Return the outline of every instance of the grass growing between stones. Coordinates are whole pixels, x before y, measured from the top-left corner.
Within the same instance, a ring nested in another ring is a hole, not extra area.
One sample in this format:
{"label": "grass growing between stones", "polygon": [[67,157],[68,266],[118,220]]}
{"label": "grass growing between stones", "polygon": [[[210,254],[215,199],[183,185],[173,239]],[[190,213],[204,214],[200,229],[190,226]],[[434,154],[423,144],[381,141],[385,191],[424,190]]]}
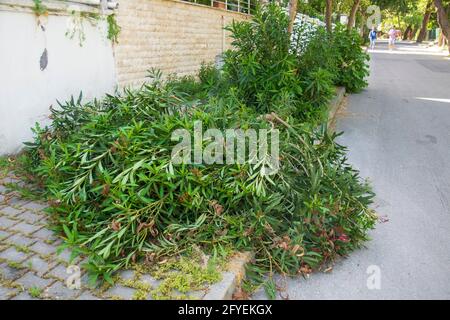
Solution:
{"label": "grass growing between stones", "polygon": [[34,286],[33,286],[29,288],[28,291],[31,297],[36,298],[40,298],[42,294],[43,290],[41,288]]}
{"label": "grass growing between stones", "polygon": [[151,273],[154,278],[162,281],[157,288],[151,291],[152,298],[156,300],[179,299],[191,299],[193,298],[189,293],[193,291],[207,290],[208,286],[221,280],[221,274],[217,268],[217,266],[213,261],[208,261],[206,266],[203,266],[194,260],[182,257],[174,261],[171,261],[159,266]]}
{"label": "grass growing between stones", "polygon": [[13,261],[7,261],[7,265],[11,268],[17,269],[19,270],[27,268],[21,263]]}
{"label": "grass growing between stones", "polygon": [[0,179],[4,178],[10,171],[11,165],[9,160],[8,157],[4,156],[1,156],[0,159]]}

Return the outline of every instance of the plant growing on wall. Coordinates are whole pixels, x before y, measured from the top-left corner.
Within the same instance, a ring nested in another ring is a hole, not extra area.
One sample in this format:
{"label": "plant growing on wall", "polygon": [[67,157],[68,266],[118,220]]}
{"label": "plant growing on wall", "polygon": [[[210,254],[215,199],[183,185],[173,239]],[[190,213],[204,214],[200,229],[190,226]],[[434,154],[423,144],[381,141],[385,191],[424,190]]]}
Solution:
{"label": "plant growing on wall", "polygon": [[[70,39],[77,38],[80,46],[82,46],[84,41],[86,40],[86,36],[84,26],[84,20],[88,20],[92,25],[97,24],[100,19],[100,15],[95,13],[72,10],[69,15],[71,15],[65,35]],[[106,16],[107,30],[107,38],[114,43],[118,43],[118,36],[122,28],[118,25],[115,14],[111,14]],[[42,16],[47,17],[48,15],[48,8],[43,4],[42,0],[33,0],[34,4],[32,9],[35,14],[38,18],[38,25],[40,25],[43,31],[45,31],[44,27],[45,23],[41,19]]]}
{"label": "plant growing on wall", "polygon": [[83,21],[83,17],[82,13],[76,11],[72,11],[69,20],[68,24],[68,28],[65,34],[69,39],[74,39],[75,37],[79,40],[78,41],[81,47],[86,38],[84,28]]}
{"label": "plant growing on wall", "polygon": [[42,0],[33,0],[34,4],[33,11],[37,16],[46,15],[48,15],[48,10],[46,6],[42,4]]}
{"label": "plant growing on wall", "polygon": [[[86,36],[84,26],[84,21],[87,20],[92,24],[90,25],[96,25],[100,19],[105,19],[100,17],[100,15],[91,13],[72,11],[71,15],[72,15],[70,24],[68,29],[65,35],[71,39],[77,38],[81,47],[83,43],[86,39]],[[107,16],[105,20],[107,24],[107,33],[106,37],[113,43],[118,43],[118,36],[121,29],[117,22],[114,14]]]}
{"label": "plant growing on wall", "polygon": [[118,24],[116,18],[114,14],[110,15],[108,15],[106,19],[108,24],[108,31],[107,38],[113,42],[114,43],[118,43],[118,37],[121,30],[121,28]]}

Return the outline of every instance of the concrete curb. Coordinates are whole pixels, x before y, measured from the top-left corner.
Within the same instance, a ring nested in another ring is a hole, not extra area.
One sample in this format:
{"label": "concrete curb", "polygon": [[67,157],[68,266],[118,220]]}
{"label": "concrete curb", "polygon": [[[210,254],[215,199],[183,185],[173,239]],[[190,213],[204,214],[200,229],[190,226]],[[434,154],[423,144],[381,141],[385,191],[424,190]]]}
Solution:
{"label": "concrete curb", "polygon": [[252,252],[246,252],[242,253],[238,253],[233,256],[231,260],[228,264],[226,271],[222,273],[222,280],[209,288],[208,293],[204,296],[202,300],[231,300],[234,292],[241,283],[244,278],[245,280],[245,268],[246,264],[250,261],[253,256]]}
{"label": "concrete curb", "polygon": [[329,106],[328,116],[328,120],[327,124],[329,128],[333,131],[332,125],[335,120],[337,112],[342,104],[343,100],[344,101],[346,90],[344,87],[337,87],[336,89],[336,93],[333,99],[330,101]]}

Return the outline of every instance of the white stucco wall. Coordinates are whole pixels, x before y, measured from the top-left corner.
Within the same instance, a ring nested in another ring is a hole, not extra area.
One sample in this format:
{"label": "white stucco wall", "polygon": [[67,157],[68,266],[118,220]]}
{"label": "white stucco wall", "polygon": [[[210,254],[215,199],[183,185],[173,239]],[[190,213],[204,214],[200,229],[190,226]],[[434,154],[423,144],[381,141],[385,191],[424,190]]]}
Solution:
{"label": "white stucco wall", "polygon": [[[71,95],[78,96],[81,90],[86,101],[96,97],[102,97],[105,93],[114,91],[116,84],[115,66],[111,42],[106,38],[104,21],[99,21],[97,25],[92,25],[88,22],[83,23],[86,38],[81,47],[77,39],[70,39],[65,35],[68,28],[68,21],[71,17],[67,15],[49,15],[44,33],[38,25],[36,16],[30,12],[22,12],[8,11],[0,9],[0,155],[16,153],[23,147],[22,143],[31,139],[33,134],[30,129],[37,122],[44,124],[49,122],[48,118],[50,105],[57,106],[56,99],[63,101],[69,99]],[[41,72],[40,65],[40,57],[46,47],[48,52],[48,67]]]}

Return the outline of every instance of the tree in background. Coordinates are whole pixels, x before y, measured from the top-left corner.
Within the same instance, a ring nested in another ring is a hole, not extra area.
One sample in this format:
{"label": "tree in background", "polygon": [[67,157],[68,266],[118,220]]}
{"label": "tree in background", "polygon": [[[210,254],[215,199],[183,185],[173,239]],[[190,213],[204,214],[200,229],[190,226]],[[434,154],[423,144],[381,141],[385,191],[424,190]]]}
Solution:
{"label": "tree in background", "polygon": [[293,30],[294,24],[295,21],[298,8],[298,0],[290,0],[289,3],[289,12],[290,20],[288,28],[288,33],[291,34]]}
{"label": "tree in background", "polygon": [[350,29],[354,27],[359,6],[360,6],[361,0],[354,0],[349,16],[348,21],[347,27]]}
{"label": "tree in background", "polygon": [[402,17],[402,22],[401,26],[406,27],[403,36],[403,40],[413,40],[417,33],[420,28],[423,21],[423,17],[424,7],[426,7],[426,1],[420,0],[416,3],[415,3],[411,7],[409,11]]}
{"label": "tree in background", "polygon": [[311,17],[318,18],[322,20],[324,20],[325,5],[325,0],[315,0],[303,1],[303,0],[298,3],[298,11],[302,13]]}
{"label": "tree in background", "polygon": [[325,21],[327,30],[330,34],[332,31],[332,19],[333,5],[333,1],[331,0],[326,0],[326,4]]}
{"label": "tree in background", "polygon": [[434,9],[433,0],[427,0],[425,11],[422,22],[419,34],[418,33],[417,42],[419,43],[423,42],[425,40],[428,27],[428,25],[433,9]]}
{"label": "tree in background", "polygon": [[387,30],[393,26],[402,31],[403,31],[403,40],[413,40],[421,26],[423,20],[423,16],[428,0],[402,0],[398,1],[388,0],[378,0],[374,3],[379,6],[383,13],[383,29]]}
{"label": "tree in background", "polygon": [[443,0],[434,0],[434,3],[437,9],[437,20],[444,36],[447,40],[448,44],[449,55],[450,53],[450,43],[449,39],[450,33],[450,25],[449,21],[450,7],[450,1],[448,0],[447,1]]}

